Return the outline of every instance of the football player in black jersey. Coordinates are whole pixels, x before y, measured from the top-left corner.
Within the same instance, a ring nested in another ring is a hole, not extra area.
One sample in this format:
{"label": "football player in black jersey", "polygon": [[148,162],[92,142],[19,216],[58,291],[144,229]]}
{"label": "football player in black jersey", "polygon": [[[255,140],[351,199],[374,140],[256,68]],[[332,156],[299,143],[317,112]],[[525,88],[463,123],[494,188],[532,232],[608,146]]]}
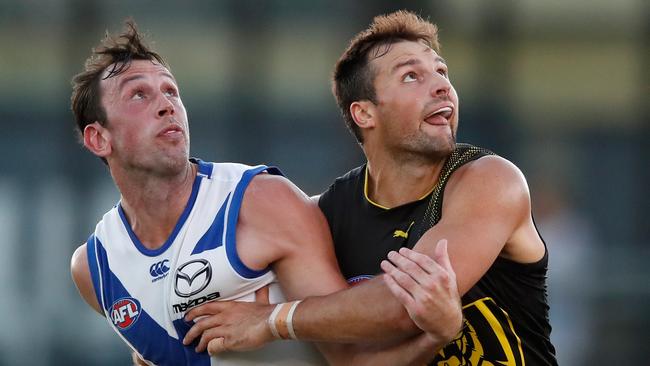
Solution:
{"label": "football player in black jersey", "polygon": [[[402,11],[375,18],[372,24],[354,38],[337,63],[334,72],[333,91],[346,123],[357,139],[368,162],[336,180],[320,197],[318,204],[328,220],[341,270],[350,282],[380,276],[409,311],[415,323],[425,331],[440,325],[435,315],[420,316],[428,303],[417,295],[439,284],[428,280],[425,255],[435,259],[440,239],[448,239],[448,250],[463,302],[465,325],[459,335],[430,361],[434,364],[474,365],[485,364],[523,365],[555,365],[554,347],[551,343],[545,280],[548,257],[546,247],[533,222],[529,190],[524,176],[514,164],[484,149],[455,142],[459,119],[459,99],[451,81],[448,64],[440,55],[436,26],[412,13]],[[386,319],[394,312],[394,305],[383,284],[376,277],[350,290],[321,298],[307,298],[297,309],[293,319],[298,338],[319,341],[347,341],[367,328],[366,324],[354,321],[355,313],[370,312]],[[259,336],[237,325],[236,306],[222,305],[217,311],[226,325],[218,332],[221,336],[243,342]],[[351,302],[353,293],[362,293],[363,301]]]}

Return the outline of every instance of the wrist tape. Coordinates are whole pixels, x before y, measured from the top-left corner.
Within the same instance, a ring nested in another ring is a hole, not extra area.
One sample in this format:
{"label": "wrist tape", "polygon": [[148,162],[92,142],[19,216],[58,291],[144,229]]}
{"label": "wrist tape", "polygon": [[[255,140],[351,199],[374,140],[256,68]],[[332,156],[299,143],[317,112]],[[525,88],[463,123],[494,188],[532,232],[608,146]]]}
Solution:
{"label": "wrist tape", "polygon": [[277,304],[267,321],[273,336],[277,339],[298,339],[293,328],[293,316],[297,307],[301,300],[287,303],[283,303]]}

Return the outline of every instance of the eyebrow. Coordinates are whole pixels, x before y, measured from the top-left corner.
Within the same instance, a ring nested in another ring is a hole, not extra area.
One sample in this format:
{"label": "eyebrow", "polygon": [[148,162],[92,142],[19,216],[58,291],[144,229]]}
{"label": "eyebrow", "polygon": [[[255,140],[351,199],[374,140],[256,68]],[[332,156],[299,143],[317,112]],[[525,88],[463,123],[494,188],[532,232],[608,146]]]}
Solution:
{"label": "eyebrow", "polygon": [[[392,67],[391,72],[391,74],[396,72],[399,69],[403,67],[408,66],[418,65],[422,63],[419,59],[415,58],[410,58],[408,59],[398,63]],[[438,62],[442,63],[446,65],[446,61],[441,57],[440,56],[436,56],[435,61]]]}
{"label": "eyebrow", "polygon": [[[145,78],[143,74],[136,74],[125,78],[120,81],[118,86],[118,90],[121,91],[127,83],[140,79],[141,79]],[[174,77],[168,72],[161,72],[162,76],[165,76],[172,80],[176,86],[176,81]]]}

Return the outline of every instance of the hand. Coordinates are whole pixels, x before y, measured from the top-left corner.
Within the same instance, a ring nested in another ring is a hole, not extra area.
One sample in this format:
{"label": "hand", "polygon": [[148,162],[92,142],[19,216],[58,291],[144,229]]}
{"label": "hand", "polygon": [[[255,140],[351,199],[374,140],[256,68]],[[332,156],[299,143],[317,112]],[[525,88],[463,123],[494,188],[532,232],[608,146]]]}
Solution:
{"label": "hand", "polygon": [[228,302],[214,301],[194,308],[187,313],[185,317],[186,321],[196,321],[183,340],[183,344],[188,345],[200,336],[199,345],[195,348],[196,352],[203,352],[207,349],[211,356],[226,351],[247,351],[261,347],[274,339],[267,324],[267,320],[275,306],[269,305],[268,294],[268,286],[256,291],[256,302],[226,301]]}
{"label": "hand", "polygon": [[450,262],[447,250],[447,240],[441,239],[436,246],[433,259],[428,256],[406,248],[401,248],[399,252],[390,252],[387,260],[382,261],[381,268],[387,273],[383,277],[388,287],[404,306],[414,323],[436,341],[443,345],[452,340],[460,331],[462,323],[462,309],[456,281],[456,277]]}

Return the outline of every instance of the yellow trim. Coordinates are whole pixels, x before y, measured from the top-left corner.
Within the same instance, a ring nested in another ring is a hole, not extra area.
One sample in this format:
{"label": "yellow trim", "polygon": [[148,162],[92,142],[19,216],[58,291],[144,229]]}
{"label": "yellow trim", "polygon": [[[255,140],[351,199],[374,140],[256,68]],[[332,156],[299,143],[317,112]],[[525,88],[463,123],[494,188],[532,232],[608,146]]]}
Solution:
{"label": "yellow trim", "polygon": [[523,351],[521,341],[519,337],[514,331],[514,327],[510,318],[507,313],[503,310],[502,310],[506,315],[509,325],[517,339],[518,347],[520,354],[521,358],[521,362],[522,366],[525,366],[524,354]]}
{"label": "yellow trim", "polygon": [[[364,170],[364,196],[369,203],[377,207],[386,210],[388,210],[392,208],[390,208],[377,203],[371,200],[368,195],[368,169],[367,164]],[[431,194],[435,189],[437,185],[437,183],[433,185],[433,186],[430,190],[421,197],[416,200],[417,201],[421,200],[425,198]]]}
{"label": "yellow trim", "polygon": [[390,208],[381,205],[371,200],[368,195],[368,169],[367,164],[365,168],[364,187],[364,195],[367,201],[373,205],[380,208],[385,210],[389,210]]}

